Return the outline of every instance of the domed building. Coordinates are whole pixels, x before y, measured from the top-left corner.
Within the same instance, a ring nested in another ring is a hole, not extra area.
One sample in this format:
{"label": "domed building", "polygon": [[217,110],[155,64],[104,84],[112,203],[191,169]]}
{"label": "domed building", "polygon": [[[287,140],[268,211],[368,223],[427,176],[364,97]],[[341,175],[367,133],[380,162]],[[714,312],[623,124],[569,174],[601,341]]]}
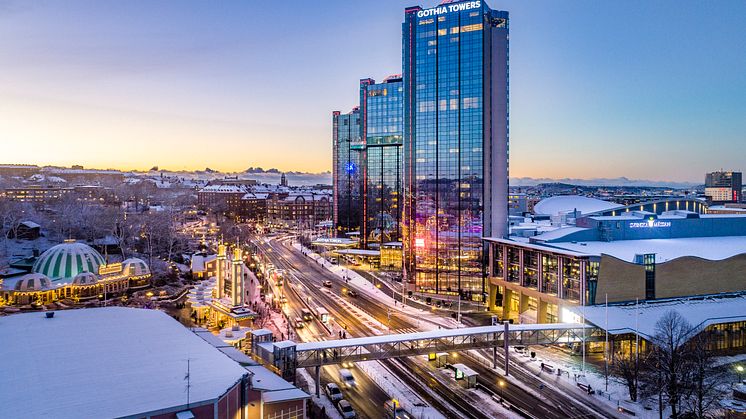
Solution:
{"label": "domed building", "polygon": [[98,251],[83,243],[68,240],[63,243],[54,246],[42,253],[33,265],[31,273],[4,282],[0,279],[0,306],[7,304],[11,305],[46,304],[61,300],[76,303],[97,298],[105,299],[124,294],[129,291],[150,286],[151,271],[143,260],[136,258],[130,258],[121,262],[107,263]]}
{"label": "domed building", "polygon": [[14,289],[17,291],[27,292],[28,291],[45,291],[51,289],[52,287],[50,279],[46,276],[42,274],[36,273],[32,273],[22,276],[15,284]]}
{"label": "domed building", "polygon": [[76,242],[72,240],[66,240],[65,242],[52,247],[44,252],[34,264],[33,268],[33,272],[45,275],[53,281],[65,284],[71,283],[74,277],[83,272],[98,273],[101,266],[106,265],[104,258],[94,249],[83,243]]}
{"label": "domed building", "polygon": [[139,276],[148,275],[151,273],[149,268],[146,263],[142,260],[138,258],[130,258],[122,261],[122,271],[132,276]]}

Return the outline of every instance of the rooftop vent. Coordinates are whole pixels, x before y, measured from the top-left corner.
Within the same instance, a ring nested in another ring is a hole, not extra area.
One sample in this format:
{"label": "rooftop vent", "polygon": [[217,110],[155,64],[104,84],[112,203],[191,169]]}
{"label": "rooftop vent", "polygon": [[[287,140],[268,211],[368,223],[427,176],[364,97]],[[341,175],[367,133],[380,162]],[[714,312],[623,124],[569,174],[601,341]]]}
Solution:
{"label": "rooftop vent", "polygon": [[50,319],[54,317],[55,312],[53,311],[49,311],[51,312],[46,312],[45,314],[46,318]]}

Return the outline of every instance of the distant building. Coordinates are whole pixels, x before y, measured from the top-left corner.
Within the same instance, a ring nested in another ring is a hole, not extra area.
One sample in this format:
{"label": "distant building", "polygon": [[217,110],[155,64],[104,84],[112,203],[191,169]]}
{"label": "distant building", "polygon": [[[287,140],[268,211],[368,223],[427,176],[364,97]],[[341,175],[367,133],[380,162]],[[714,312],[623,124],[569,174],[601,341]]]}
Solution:
{"label": "distant building", "polygon": [[25,178],[33,175],[39,173],[40,167],[35,165],[11,164],[0,164],[0,176],[5,177],[16,177]]}
{"label": "distant building", "polygon": [[320,222],[329,220],[332,214],[332,201],[330,195],[323,193],[318,193],[303,191],[280,193],[271,193],[267,201],[267,216],[266,221],[269,226],[284,228],[303,228],[310,229]]}
{"label": "distant building", "polygon": [[288,187],[288,182],[287,177],[285,173],[282,173],[280,180],[280,186]]}
{"label": "distant building", "polygon": [[363,146],[360,128],[361,119],[359,107],[356,107],[346,115],[336,110],[332,114],[333,192],[333,219],[337,235],[342,235],[359,230],[362,217],[362,185],[363,173],[361,161],[361,153]]}
{"label": "distant building", "polygon": [[719,171],[706,174],[705,185],[705,194],[708,200],[715,204],[732,203],[738,203],[742,201],[742,172],[731,172]]}
{"label": "distant building", "polygon": [[248,190],[245,186],[233,185],[211,184],[203,188],[197,192],[197,198],[198,206],[203,209],[207,209],[215,211],[220,211],[226,214],[234,214],[239,213],[242,205],[242,198],[247,194]]}

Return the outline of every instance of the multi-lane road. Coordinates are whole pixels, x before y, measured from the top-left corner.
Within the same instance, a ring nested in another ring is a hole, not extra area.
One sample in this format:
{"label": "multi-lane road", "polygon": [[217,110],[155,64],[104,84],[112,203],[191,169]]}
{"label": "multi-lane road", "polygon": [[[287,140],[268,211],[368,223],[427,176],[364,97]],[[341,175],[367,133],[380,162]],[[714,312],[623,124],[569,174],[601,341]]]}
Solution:
{"label": "multi-lane road", "polygon": [[[295,250],[287,240],[265,240],[257,237],[254,241],[275,266],[283,270],[291,282],[296,281],[312,294],[314,301],[329,310],[333,318],[346,327],[349,336],[365,336],[373,332],[360,316],[348,310],[344,301],[362,308],[380,323],[394,330],[416,330],[423,319],[414,319],[390,308],[384,303],[361,292],[356,298],[347,297],[341,290],[347,286],[343,280]],[[547,387],[540,390],[535,376],[520,368],[512,368],[512,376],[524,384],[499,387],[498,383],[501,379],[495,371],[477,360],[473,354],[464,353],[460,360],[479,373],[478,382],[483,386],[500,395],[526,417],[551,418],[609,417],[616,413],[590,402],[578,403],[577,399]],[[383,365],[393,372],[425,401],[448,417],[490,417],[489,412],[475,407],[476,400],[470,400],[471,394],[445,380],[442,373],[417,359],[401,358],[403,359],[381,361]],[[383,404],[388,398],[385,392],[362,374],[356,372],[356,377],[360,382],[357,388],[350,392],[350,401],[362,417],[380,417]],[[318,328],[316,336],[299,334],[304,340],[335,339],[337,334],[330,336],[325,330]],[[325,367],[322,376],[322,384],[337,378],[338,367]],[[287,292],[290,310],[297,314],[303,305],[291,292]],[[321,283],[325,280],[332,280],[332,289],[325,289]]]}

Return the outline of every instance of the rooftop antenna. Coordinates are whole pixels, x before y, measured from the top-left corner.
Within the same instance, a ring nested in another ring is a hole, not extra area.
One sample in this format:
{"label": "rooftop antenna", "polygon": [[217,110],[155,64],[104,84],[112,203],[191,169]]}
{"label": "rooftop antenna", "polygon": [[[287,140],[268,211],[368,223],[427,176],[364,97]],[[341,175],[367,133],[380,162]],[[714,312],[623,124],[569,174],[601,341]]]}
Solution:
{"label": "rooftop antenna", "polygon": [[187,404],[186,408],[189,409],[190,399],[190,390],[191,386],[190,375],[190,362],[191,358],[187,358],[187,370],[186,374],[184,378],[187,382],[186,386],[187,400]]}

